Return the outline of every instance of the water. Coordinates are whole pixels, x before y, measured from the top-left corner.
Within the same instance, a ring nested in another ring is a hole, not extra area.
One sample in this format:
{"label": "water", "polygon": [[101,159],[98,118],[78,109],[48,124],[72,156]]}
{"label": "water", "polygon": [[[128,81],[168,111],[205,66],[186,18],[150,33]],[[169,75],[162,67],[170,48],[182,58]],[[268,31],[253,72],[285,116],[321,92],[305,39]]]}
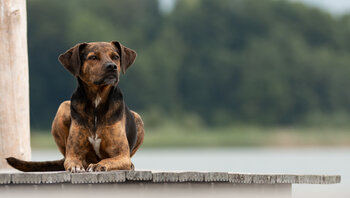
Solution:
{"label": "water", "polygon": [[[147,170],[182,171],[186,170],[201,171],[220,171],[250,173],[276,173],[299,174],[338,174],[342,176],[342,180],[341,184],[329,185],[293,185],[293,198],[308,197],[316,197],[321,198],[325,197],[350,198],[350,148],[311,148],[293,149],[271,148],[239,148],[201,149],[165,149],[161,148],[153,149],[146,149],[142,148],[135,155],[132,160],[137,170]],[[33,160],[44,160],[61,159],[62,155],[57,150],[33,150]]]}

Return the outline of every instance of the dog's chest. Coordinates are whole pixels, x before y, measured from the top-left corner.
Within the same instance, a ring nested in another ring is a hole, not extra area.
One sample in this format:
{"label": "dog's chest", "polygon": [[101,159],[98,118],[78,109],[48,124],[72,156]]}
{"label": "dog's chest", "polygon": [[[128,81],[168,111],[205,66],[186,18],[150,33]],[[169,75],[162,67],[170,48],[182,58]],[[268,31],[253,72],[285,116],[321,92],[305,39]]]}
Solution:
{"label": "dog's chest", "polygon": [[92,136],[88,137],[88,139],[94,150],[96,154],[99,158],[103,158],[102,157],[100,153],[101,138],[99,138],[97,134],[94,136]]}
{"label": "dog's chest", "polygon": [[94,101],[95,108],[97,108],[101,101],[101,99],[100,95],[97,95]]}

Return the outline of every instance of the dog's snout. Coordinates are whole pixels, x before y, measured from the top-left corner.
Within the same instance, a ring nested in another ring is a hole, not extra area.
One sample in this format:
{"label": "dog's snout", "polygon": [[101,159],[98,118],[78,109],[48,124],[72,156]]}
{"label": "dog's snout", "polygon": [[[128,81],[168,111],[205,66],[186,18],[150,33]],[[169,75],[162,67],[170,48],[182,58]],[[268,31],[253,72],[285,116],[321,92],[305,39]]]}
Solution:
{"label": "dog's snout", "polygon": [[117,69],[117,65],[113,63],[107,63],[105,66],[108,71],[116,71]]}

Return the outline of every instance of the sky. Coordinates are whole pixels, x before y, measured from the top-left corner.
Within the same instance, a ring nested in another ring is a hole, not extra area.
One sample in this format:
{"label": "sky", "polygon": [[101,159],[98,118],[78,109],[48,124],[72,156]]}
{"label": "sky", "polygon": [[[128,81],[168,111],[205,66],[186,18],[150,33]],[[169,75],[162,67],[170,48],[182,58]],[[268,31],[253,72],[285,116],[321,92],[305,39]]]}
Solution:
{"label": "sky", "polygon": [[[302,2],[309,5],[322,9],[331,13],[335,15],[342,15],[347,13],[350,12],[350,0],[289,0],[291,1],[298,2]],[[160,7],[163,11],[168,12],[172,10],[174,3],[177,0],[159,0],[160,4]]]}
{"label": "sky", "polygon": [[306,4],[320,8],[324,10],[328,11],[333,14],[338,15],[346,14],[346,13],[350,12],[350,0],[290,0],[293,1],[297,1],[302,2]]}

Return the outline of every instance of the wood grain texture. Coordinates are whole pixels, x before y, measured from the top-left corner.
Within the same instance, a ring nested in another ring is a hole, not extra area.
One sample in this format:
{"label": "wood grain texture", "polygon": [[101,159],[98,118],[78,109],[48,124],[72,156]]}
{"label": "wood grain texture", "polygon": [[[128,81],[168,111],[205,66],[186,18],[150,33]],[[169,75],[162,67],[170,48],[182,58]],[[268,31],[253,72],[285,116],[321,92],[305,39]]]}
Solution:
{"label": "wood grain texture", "polygon": [[0,86],[0,169],[9,167],[4,159],[6,157],[13,156],[25,160],[30,160],[31,156],[30,143],[29,106],[29,91],[28,68],[27,41],[26,0],[0,0]]}

